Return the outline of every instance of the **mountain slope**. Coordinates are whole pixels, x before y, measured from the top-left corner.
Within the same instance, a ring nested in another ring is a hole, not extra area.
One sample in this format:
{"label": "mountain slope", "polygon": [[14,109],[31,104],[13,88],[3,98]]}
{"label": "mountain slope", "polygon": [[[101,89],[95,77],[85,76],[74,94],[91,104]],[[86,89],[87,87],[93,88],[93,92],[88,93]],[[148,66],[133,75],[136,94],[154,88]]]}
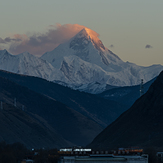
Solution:
{"label": "mountain slope", "polygon": [[59,148],[71,145],[71,143],[69,143],[65,140],[59,135],[57,133],[50,125],[48,125],[46,121],[40,117],[28,112],[23,111],[13,106],[14,105],[7,104],[3,102],[2,104],[3,108],[3,109],[0,110],[0,132],[1,130],[0,137],[0,142],[4,141],[9,144],[16,143],[14,142],[19,142],[23,144],[28,148],[32,149],[33,148]]}
{"label": "mountain slope", "polygon": [[108,67],[109,64],[118,63],[118,62],[121,63],[122,61],[121,59],[106,48],[104,46],[101,41],[97,36],[96,32],[92,31],[91,29],[85,28],[82,30],[75,36],[65,43],[64,43],[60,45],[52,51],[50,52],[45,53],[41,58],[46,60],[50,63],[55,67],[59,69],[62,63],[64,57],[74,56],[78,57],[82,60],[89,63],[97,65],[97,66],[103,68],[101,69],[106,70],[110,68],[114,71],[112,68],[114,67]]}
{"label": "mountain slope", "polygon": [[89,146],[93,148],[98,148],[112,149],[117,147],[121,147],[138,146],[143,148],[146,147],[153,147],[159,150],[163,150],[163,145],[162,141],[163,133],[162,129],[163,127],[163,109],[162,111],[163,105],[163,92],[162,94],[163,86],[163,72],[160,73],[160,74],[154,82],[150,87],[146,94],[145,94],[135,102],[133,106],[119,117],[119,118],[110,125],[96,137],[93,141]]}
{"label": "mountain slope", "polygon": [[122,105],[110,100],[106,100],[95,95],[73,90],[67,87],[62,86],[58,84],[52,83],[54,82],[49,82],[40,78],[33,77],[15,74],[3,71],[0,71],[0,76],[6,78],[30,89],[54,99],[63,103],[69,107],[73,109],[90,118],[95,121],[103,127],[105,127],[117,118],[124,110],[122,109]]}
{"label": "mountain slope", "polygon": [[[137,86],[130,86],[114,88],[103,92],[103,93],[97,95],[99,96],[106,99],[111,100],[112,100],[118,103],[123,104],[124,109],[123,110],[125,111],[130,108],[133,104],[140,96],[140,85],[135,85]],[[148,82],[144,84],[143,85],[143,91],[145,94],[148,90],[150,86],[155,80],[157,78],[155,78],[153,79]]]}
{"label": "mountain slope", "polygon": [[0,100],[6,103],[12,104],[14,103],[14,99],[16,98],[17,104],[17,108],[21,109],[23,105],[24,106],[24,110],[42,118],[56,131],[56,133],[60,135],[65,139],[73,144],[80,145],[84,145],[91,141],[95,135],[97,135],[102,129],[102,127],[95,122],[76,111],[57,101],[51,98],[46,97],[43,95],[37,93],[25,87],[23,87],[15,83],[1,77],[0,78],[0,95],[1,99]]}
{"label": "mountain slope", "polygon": [[[49,80],[54,80],[54,77],[56,80],[60,80],[64,77],[60,71],[56,69],[50,64],[46,61],[39,58],[27,52],[22,53],[17,55],[13,55],[7,52],[7,50],[0,50],[0,69],[3,70],[19,74],[23,74],[26,75],[40,77]],[[65,79],[64,79],[65,81],[67,80]]]}

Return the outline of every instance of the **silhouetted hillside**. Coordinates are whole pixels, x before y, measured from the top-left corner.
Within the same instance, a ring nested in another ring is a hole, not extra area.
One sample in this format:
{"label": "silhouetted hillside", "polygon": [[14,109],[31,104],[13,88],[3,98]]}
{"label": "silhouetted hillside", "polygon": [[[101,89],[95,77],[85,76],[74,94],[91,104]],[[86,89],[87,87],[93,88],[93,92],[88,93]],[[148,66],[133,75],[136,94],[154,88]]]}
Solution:
{"label": "silhouetted hillside", "polygon": [[111,149],[119,147],[139,146],[140,147],[153,147],[160,150],[163,150],[163,140],[162,142],[163,134],[163,129],[162,131],[163,125],[163,72],[160,73],[160,74],[154,82],[150,87],[146,94],[145,94],[135,102],[131,108],[124,113],[115,121],[97,136],[89,146],[90,147],[100,149]]}
{"label": "silhouetted hillside", "polygon": [[[27,88],[14,83],[4,78],[0,77],[0,101],[13,105],[15,97],[16,99],[16,107],[21,110],[23,105],[24,107],[24,113],[31,113],[30,116],[31,116],[35,119],[39,120],[42,124],[40,117],[44,119],[45,123],[43,123],[47,128],[46,123],[53,128],[52,130],[56,131],[57,134],[62,136],[65,139],[76,145],[84,145],[90,142],[102,129],[100,125],[84,116],[76,111],[57,101],[53,99],[37,93]],[[17,135],[18,131],[13,129],[12,133]],[[12,138],[12,134],[7,134],[6,132],[6,134]],[[13,126],[15,123],[15,121],[13,121]],[[44,134],[42,131],[40,134]],[[22,125],[21,122],[20,120],[20,125]],[[0,133],[0,137],[1,135],[3,133]],[[17,124],[18,126],[18,121]]]}
{"label": "silhouetted hillside", "polygon": [[8,104],[7,104],[3,102],[1,105],[0,116],[0,142],[3,141],[10,144],[17,142],[19,142],[25,145],[26,147],[31,148],[55,148],[64,147],[65,145],[69,145],[71,144],[67,142],[59,135],[56,132],[52,127],[48,125],[46,121],[37,115],[28,112],[28,113],[17,108],[12,105]]}
{"label": "silhouetted hillside", "polygon": [[116,119],[124,110],[124,106],[114,101],[104,99],[95,95],[73,90],[67,87],[62,86],[58,84],[52,83],[54,82],[49,82],[46,80],[39,78],[21,75],[10,73],[4,71],[0,71],[0,76],[4,77],[30,89],[54,99],[63,103],[69,107],[77,111],[100,124],[103,128],[105,127]]}

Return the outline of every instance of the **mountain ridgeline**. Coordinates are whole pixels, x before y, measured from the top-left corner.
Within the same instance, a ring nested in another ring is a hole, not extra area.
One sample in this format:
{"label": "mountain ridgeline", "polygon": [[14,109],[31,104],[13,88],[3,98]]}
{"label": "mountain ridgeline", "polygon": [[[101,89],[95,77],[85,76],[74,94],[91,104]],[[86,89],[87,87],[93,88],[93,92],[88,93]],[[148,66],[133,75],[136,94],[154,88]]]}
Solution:
{"label": "mountain ridgeline", "polygon": [[[69,142],[62,138],[62,136],[57,133],[55,129],[50,126],[43,118],[38,115],[32,113],[27,111],[22,110],[22,108],[19,108],[19,109],[12,104],[7,103],[3,102],[2,104],[1,102],[0,117],[0,131],[1,129],[0,138],[0,142],[5,142],[8,144],[10,144],[18,142],[23,144],[28,148],[30,149],[35,148],[58,148],[72,145],[73,144]],[[20,105],[20,103],[17,104]]]}
{"label": "mountain ridgeline", "polygon": [[123,62],[119,57],[104,46],[102,42],[98,37],[97,33],[88,28],[84,28],[72,38],[66,42],[60,45],[50,52],[47,52],[39,58],[32,55],[27,52],[22,53],[18,55],[13,55],[9,53],[5,50],[0,50],[0,69],[11,72],[21,74],[43,78],[49,81],[63,85],[71,88],[75,90],[78,90],[94,94],[100,93],[106,90],[110,86],[131,86],[140,84],[140,79],[142,79],[146,82],[152,79],[158,75],[163,68],[163,65],[153,65],[148,67],[144,67],[128,62]]}

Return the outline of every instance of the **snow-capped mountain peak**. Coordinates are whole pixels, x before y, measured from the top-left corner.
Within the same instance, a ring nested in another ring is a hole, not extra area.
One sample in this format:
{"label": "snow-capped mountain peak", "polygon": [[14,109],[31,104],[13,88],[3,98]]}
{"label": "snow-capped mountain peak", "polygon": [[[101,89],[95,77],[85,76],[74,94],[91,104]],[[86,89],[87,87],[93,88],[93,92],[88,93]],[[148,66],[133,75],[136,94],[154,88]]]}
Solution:
{"label": "snow-capped mountain peak", "polygon": [[35,56],[26,51],[26,52],[21,53],[17,55],[19,58],[19,59],[23,59],[28,60],[36,58]]}
{"label": "snow-capped mountain peak", "polygon": [[[163,66],[145,67],[140,66],[130,63],[123,62],[118,56],[104,46],[102,42],[99,38],[96,32],[88,28],[83,28],[82,30],[69,40],[65,43],[61,44],[56,48],[53,51],[45,53],[41,58],[48,61],[55,68],[61,71],[66,78],[70,87],[81,90],[85,88],[88,90],[90,85],[92,89],[91,93],[96,93],[97,87],[101,85],[106,86],[106,84],[116,86],[126,86],[135,85],[140,83],[140,79],[144,79],[144,83],[150,80],[159,74],[163,67]],[[96,83],[96,82],[100,83],[93,88],[91,83]],[[147,73],[152,70],[154,71],[147,75]],[[67,83],[63,80],[62,83]]]}
{"label": "snow-capped mountain peak", "polygon": [[0,50],[0,58],[4,57],[5,56],[10,56],[11,55],[5,48],[4,50]]}
{"label": "snow-capped mountain peak", "polygon": [[74,37],[70,43],[70,48],[74,49],[75,50],[80,50],[84,48],[91,42],[92,42],[92,43],[95,47],[96,49],[102,51],[100,50],[105,50],[105,48],[100,39],[98,38],[99,34],[98,34],[94,31],[88,28],[85,28],[83,29]]}
{"label": "snow-capped mountain peak", "polygon": [[8,51],[5,49],[4,50],[0,50],[0,55],[2,55]]}
{"label": "snow-capped mountain peak", "polygon": [[27,75],[39,77],[49,80],[51,80],[51,77],[55,75],[52,74],[55,73],[55,69],[51,64],[46,61],[39,58],[27,52],[22,53],[17,55],[13,55],[7,52],[9,51],[6,50],[1,50],[0,53],[0,69],[15,73]]}
{"label": "snow-capped mountain peak", "polygon": [[61,44],[56,48],[53,51],[45,53],[41,58],[46,60],[51,63],[53,67],[60,69],[64,58],[65,57],[72,56],[70,55],[76,56],[83,60],[92,64],[96,64],[97,65],[105,70],[112,69],[116,67],[114,66],[111,68],[112,67],[108,67],[108,65],[114,65],[121,62],[123,61],[117,56],[106,48],[98,37],[99,35],[94,31],[90,29],[86,28],[84,28],[72,38],[66,42],[62,44]]}
{"label": "snow-capped mountain peak", "polygon": [[109,66],[109,64],[118,64],[122,62],[122,60],[116,55],[105,47],[102,42],[98,37],[99,37],[99,34],[92,30],[88,28],[85,28],[82,30],[75,36],[69,41],[70,47],[70,48],[74,49],[75,52],[73,53],[85,61],[92,62],[90,63],[96,64],[106,70],[111,69],[107,66]]}
{"label": "snow-capped mountain peak", "polygon": [[51,52],[47,52],[40,58],[36,57],[31,54],[27,52],[22,53],[18,55],[12,55],[5,50],[0,51],[0,69],[16,73],[40,77],[52,81],[56,82],[60,84],[68,86],[72,88],[92,93],[99,93],[106,89],[106,85],[117,86],[128,86],[135,85],[139,84],[141,79],[144,79],[144,82],[146,82],[157,76],[163,68],[163,65],[155,65],[147,67],[143,67],[132,63],[127,62],[123,62],[118,56],[105,47],[100,39],[98,34],[94,31],[88,28],[83,28],[82,30],[69,40],[65,43],[61,44]]}

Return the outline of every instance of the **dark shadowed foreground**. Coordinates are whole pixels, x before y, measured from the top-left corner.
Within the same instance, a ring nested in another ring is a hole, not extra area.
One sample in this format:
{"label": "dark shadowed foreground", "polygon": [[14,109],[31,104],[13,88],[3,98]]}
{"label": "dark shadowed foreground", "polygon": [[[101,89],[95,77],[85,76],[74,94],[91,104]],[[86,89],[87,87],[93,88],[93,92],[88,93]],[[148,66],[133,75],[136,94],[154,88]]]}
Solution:
{"label": "dark shadowed foreground", "polygon": [[[40,148],[44,147],[55,148],[66,146],[69,146],[73,144],[80,145],[84,145],[90,142],[102,129],[100,125],[76,111],[57,101],[53,99],[35,92],[25,87],[19,85],[4,78],[0,77],[0,102],[2,101],[3,105],[3,109],[0,109],[0,141],[5,141],[8,143],[20,142],[24,144],[29,148]],[[14,99],[16,99],[16,106],[14,106]]]}

